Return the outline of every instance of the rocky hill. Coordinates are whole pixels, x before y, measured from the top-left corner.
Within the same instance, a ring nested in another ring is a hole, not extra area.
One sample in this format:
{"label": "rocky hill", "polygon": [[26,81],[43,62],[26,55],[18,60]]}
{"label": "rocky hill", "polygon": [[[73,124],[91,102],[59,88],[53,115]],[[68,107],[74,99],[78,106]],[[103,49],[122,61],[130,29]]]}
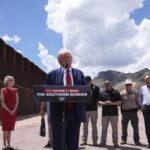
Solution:
{"label": "rocky hill", "polygon": [[150,75],[150,70],[146,68],[144,69],[143,69],[137,72],[133,73],[125,73],[117,71],[112,70],[104,71],[99,72],[97,77],[94,78],[93,83],[97,85],[101,88],[102,91],[104,87],[104,82],[105,80],[109,80],[111,81],[114,88],[120,90],[118,91],[122,91],[124,88],[124,83],[127,78],[132,79],[133,83],[134,81],[133,85],[134,89],[136,89],[137,90],[140,86],[144,84],[144,80],[143,80],[145,75]]}

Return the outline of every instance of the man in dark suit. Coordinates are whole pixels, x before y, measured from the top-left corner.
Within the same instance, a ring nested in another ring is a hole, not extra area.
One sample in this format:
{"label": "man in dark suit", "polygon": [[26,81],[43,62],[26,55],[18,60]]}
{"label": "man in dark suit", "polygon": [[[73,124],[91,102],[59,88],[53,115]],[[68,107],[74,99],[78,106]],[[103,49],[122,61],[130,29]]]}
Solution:
{"label": "man in dark suit", "polygon": [[[81,122],[85,122],[85,104],[83,103],[79,103],[71,102],[65,104],[66,108],[65,109],[65,138],[64,140],[66,148],[65,150],[78,150],[79,136],[80,126]],[[72,56],[68,51],[64,51],[64,55],[65,64],[66,64],[64,68],[57,69],[50,72],[47,76],[47,85],[62,85],[66,86],[67,85],[71,86],[74,85],[85,85],[86,83],[83,73],[79,70],[71,67],[72,63]],[[53,150],[63,150],[62,143],[62,131],[63,111],[63,104],[61,103],[55,103],[55,102],[50,104],[51,121],[53,137]]]}

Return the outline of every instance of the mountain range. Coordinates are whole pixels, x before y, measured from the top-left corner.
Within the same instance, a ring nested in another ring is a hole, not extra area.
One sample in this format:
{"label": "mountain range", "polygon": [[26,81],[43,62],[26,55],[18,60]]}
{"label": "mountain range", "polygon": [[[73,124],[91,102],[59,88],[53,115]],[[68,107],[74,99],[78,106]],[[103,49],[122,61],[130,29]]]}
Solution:
{"label": "mountain range", "polygon": [[99,86],[102,91],[104,88],[104,81],[106,80],[110,80],[112,82],[112,86],[116,89],[120,91],[122,91],[124,88],[124,83],[126,79],[131,79],[133,82],[133,89],[138,90],[140,86],[142,86],[144,83],[144,79],[145,75],[150,75],[150,70],[148,68],[144,68],[146,69],[143,69],[139,71],[132,73],[125,73],[117,71],[111,70],[103,71],[99,72],[97,76],[93,79],[93,82],[94,84]]}

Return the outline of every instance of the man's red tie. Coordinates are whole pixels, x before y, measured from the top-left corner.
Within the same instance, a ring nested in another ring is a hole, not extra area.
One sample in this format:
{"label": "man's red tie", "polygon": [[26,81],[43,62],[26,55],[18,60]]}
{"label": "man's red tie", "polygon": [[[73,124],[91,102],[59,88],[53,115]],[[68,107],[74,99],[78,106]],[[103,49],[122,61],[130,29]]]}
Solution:
{"label": "man's red tie", "polygon": [[[71,80],[70,71],[71,70],[67,69],[66,80],[66,84],[67,86],[71,86],[72,84]],[[67,105],[66,106],[68,110],[71,110],[73,108],[74,104],[73,102],[67,102]]]}

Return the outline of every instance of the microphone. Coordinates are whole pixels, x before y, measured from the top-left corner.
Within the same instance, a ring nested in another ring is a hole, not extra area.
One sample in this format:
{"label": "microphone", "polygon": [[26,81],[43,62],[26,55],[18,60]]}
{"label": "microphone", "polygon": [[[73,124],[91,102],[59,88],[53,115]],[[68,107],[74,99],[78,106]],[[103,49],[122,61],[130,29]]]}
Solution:
{"label": "microphone", "polygon": [[66,62],[64,65],[64,68],[68,68],[68,64]]}

